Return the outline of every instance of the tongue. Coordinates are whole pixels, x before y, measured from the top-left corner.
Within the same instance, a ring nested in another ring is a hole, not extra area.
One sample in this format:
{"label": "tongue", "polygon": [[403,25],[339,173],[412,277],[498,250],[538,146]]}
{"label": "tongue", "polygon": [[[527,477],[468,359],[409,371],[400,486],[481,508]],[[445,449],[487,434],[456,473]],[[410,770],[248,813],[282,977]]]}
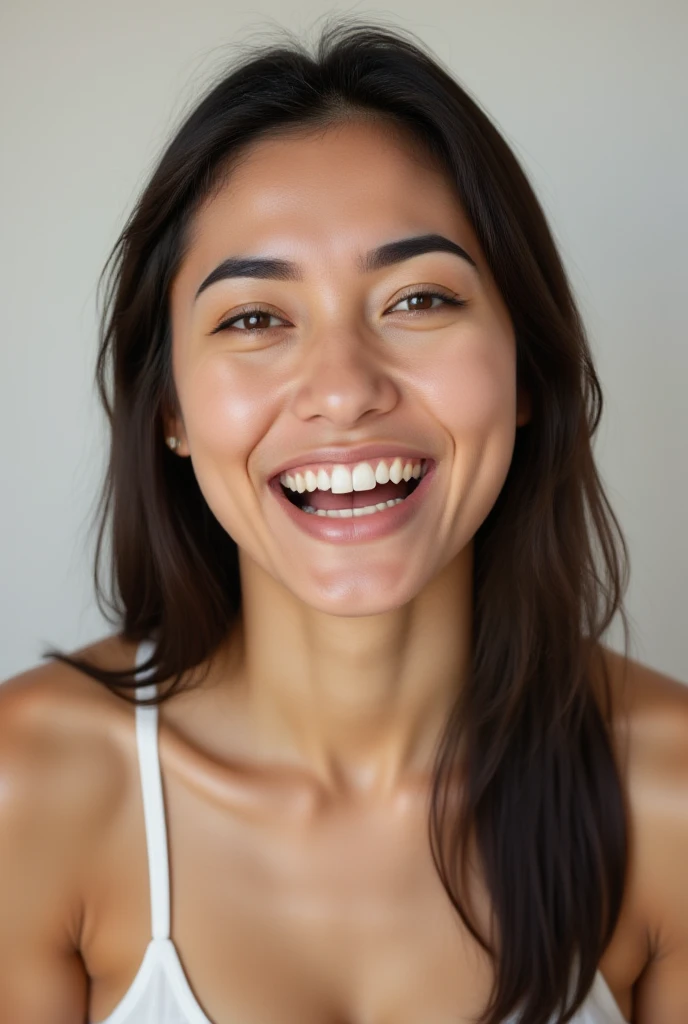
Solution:
{"label": "tongue", "polygon": [[326,510],[364,507],[398,498],[406,498],[408,491],[408,485],[406,481],[401,481],[398,485],[391,482],[384,484],[377,484],[373,490],[357,491],[341,494],[318,490],[301,495],[306,500],[302,503],[309,505],[317,510],[321,509]]}

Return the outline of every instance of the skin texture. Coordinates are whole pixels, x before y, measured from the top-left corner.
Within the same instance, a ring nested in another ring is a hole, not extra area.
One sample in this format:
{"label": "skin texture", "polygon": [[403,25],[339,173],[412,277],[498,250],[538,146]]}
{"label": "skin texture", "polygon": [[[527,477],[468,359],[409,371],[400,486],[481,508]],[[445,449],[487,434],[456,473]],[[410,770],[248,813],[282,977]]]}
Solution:
{"label": "skin texture", "polygon": [[[215,1023],[277,1021],[281,1024],[455,1024],[478,1012],[490,991],[490,964],[450,907],[431,862],[426,830],[431,750],[468,664],[471,615],[472,538],[498,496],[510,463],[516,431],[529,417],[528,396],[517,392],[513,328],[475,238],[447,181],[406,140],[367,122],[309,136],[257,143],[196,219],[191,244],[172,290],[173,366],[180,410],[171,410],[165,433],[177,435],[213,513],[240,545],[244,614],[199,689],[176,696],[160,710],[160,748],[172,873],[172,936],[198,1000]],[[49,663],[0,686],[0,995],[0,1019],[20,1024],[67,1024],[108,1015],[132,983],[150,937],[148,874],[132,709],[104,688],[64,666]],[[632,813],[631,866],[621,918],[600,967],[626,1019],[641,1024],[684,1024],[688,1017],[688,689],[652,669],[601,649],[612,672],[616,708],[613,735]],[[322,446],[372,443],[409,445],[437,459],[437,474],[418,514],[393,535],[366,544],[331,545],[302,534],[277,507],[266,483],[280,465]],[[463,245],[479,269],[445,253],[430,253],[364,276],[356,269],[356,255],[383,242],[436,231]],[[230,280],[214,284],[193,301],[200,283],[224,258],[241,254],[280,256],[302,264],[303,281]],[[397,297],[410,285],[436,286],[461,296],[468,305],[414,313]],[[270,307],[263,334],[211,330],[246,304]],[[136,652],[119,638],[107,638],[84,652],[104,667],[131,665]],[[474,902],[487,920],[486,894],[478,889]]]}

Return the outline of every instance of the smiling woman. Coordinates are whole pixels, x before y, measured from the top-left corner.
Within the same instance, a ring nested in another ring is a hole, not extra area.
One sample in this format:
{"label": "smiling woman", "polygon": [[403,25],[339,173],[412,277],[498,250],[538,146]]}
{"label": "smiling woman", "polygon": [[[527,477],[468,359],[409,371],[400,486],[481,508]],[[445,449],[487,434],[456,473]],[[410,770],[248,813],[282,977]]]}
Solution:
{"label": "smiling woman", "polygon": [[[53,661],[0,688],[0,782],[8,795],[1,813],[0,894],[8,953],[0,967],[0,1017],[18,1024],[84,1019],[119,1024],[467,1022],[677,1024],[688,1019],[688,903],[681,880],[688,835],[685,693],[679,685],[603,648],[600,638],[624,604],[626,546],[596,470],[591,443],[602,412],[602,395],[581,320],[542,209],[512,151],[480,108],[427,49],[401,31],[342,21],[324,29],[314,55],[293,38],[248,51],[198,104],[169,143],[117,243],[110,262],[97,381],[111,424],[110,462],[102,499],[96,582],[118,634],[80,653],[48,652]],[[100,573],[107,544],[112,559],[108,589]],[[40,963],[41,984],[26,981]]]}

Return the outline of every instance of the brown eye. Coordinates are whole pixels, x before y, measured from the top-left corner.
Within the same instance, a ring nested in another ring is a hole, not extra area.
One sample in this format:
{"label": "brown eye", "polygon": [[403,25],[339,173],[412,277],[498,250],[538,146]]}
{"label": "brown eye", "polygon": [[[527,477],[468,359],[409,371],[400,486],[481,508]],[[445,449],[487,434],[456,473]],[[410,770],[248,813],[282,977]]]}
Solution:
{"label": "brown eye", "polygon": [[[269,311],[261,308],[246,309],[235,316],[221,322],[210,334],[214,334],[223,330],[232,329],[237,330],[241,333],[257,333],[269,329],[270,324],[264,322],[272,319],[276,320],[280,319]],[[241,323],[243,321],[250,322],[249,326],[238,328],[234,325]],[[263,321],[262,325],[259,321]]]}
{"label": "brown eye", "polygon": [[[407,312],[422,312],[433,311],[441,308],[443,304],[454,306],[461,306],[466,304],[466,300],[463,300],[457,297],[440,291],[424,290],[416,290],[404,296],[397,301],[390,311],[393,311],[400,303],[405,302],[412,303],[411,308]],[[439,299],[442,303],[433,306],[432,299]]]}
{"label": "brown eye", "polygon": [[409,302],[410,306],[408,307],[412,310],[424,310],[433,308],[433,301],[436,296],[432,296],[427,293],[419,293],[421,294],[412,295],[401,301]]}

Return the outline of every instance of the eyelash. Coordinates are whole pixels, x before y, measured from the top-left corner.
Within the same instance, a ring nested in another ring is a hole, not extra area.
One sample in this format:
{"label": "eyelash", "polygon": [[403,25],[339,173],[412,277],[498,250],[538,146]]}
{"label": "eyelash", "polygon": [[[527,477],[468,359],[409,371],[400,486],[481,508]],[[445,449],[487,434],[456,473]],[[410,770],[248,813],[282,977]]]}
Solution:
{"label": "eyelash", "polygon": [[[395,306],[408,299],[415,297],[436,297],[442,299],[450,306],[465,306],[468,301],[437,290],[421,290],[412,291],[400,297],[394,304]],[[231,328],[233,324],[256,314],[264,314],[278,318],[277,314],[266,308],[260,307],[252,307],[245,309],[229,319],[222,322],[210,333],[213,334]],[[261,333],[272,328],[248,328],[240,329],[238,333],[254,334]],[[413,310],[405,311],[413,314],[436,312],[440,306],[425,310]]]}

